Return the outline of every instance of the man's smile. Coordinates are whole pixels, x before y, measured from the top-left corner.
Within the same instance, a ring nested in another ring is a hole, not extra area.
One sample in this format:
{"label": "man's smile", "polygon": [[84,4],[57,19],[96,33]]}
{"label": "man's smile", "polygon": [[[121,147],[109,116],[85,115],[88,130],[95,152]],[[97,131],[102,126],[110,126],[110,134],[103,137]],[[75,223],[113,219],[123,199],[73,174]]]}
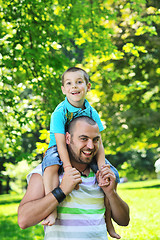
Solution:
{"label": "man's smile", "polygon": [[94,151],[90,151],[84,150],[81,152],[86,156],[88,157],[92,155]]}

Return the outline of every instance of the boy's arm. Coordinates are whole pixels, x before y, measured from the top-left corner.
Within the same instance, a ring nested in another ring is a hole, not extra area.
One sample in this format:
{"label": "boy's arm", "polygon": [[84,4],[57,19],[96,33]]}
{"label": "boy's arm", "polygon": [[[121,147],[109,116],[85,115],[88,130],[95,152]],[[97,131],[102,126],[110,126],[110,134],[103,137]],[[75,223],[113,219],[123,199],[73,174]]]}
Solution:
{"label": "boy's arm", "polygon": [[102,140],[103,139],[100,139],[99,148],[99,149],[96,155],[96,158],[99,170],[100,170],[103,165],[105,165],[105,154],[103,145]]}
{"label": "boy's arm", "polygon": [[[96,155],[96,159],[99,171],[100,170],[101,172],[101,170],[105,165],[105,154],[103,145],[102,140],[100,137],[99,148],[99,149]],[[99,185],[100,187],[105,186],[107,186],[109,183],[109,179],[105,178],[107,179],[103,179],[101,174],[99,174]]]}
{"label": "boy's arm", "polygon": [[55,137],[57,146],[57,148],[60,158],[63,163],[63,167],[65,171],[67,169],[68,171],[68,168],[72,168],[70,161],[70,160],[66,144],[65,134],[55,133]]}

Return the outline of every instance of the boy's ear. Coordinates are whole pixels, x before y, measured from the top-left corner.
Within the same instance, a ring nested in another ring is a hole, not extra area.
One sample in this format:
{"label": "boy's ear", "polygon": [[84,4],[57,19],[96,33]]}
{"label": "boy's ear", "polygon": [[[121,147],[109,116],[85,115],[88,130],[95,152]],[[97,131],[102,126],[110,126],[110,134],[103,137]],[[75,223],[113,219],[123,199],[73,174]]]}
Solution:
{"label": "boy's ear", "polygon": [[90,81],[87,85],[87,91],[88,93],[91,89],[91,85]]}
{"label": "boy's ear", "polygon": [[70,144],[71,135],[67,132],[66,133],[65,137],[66,135],[66,144]]}
{"label": "boy's ear", "polygon": [[65,95],[66,94],[65,91],[64,86],[61,86],[62,93]]}

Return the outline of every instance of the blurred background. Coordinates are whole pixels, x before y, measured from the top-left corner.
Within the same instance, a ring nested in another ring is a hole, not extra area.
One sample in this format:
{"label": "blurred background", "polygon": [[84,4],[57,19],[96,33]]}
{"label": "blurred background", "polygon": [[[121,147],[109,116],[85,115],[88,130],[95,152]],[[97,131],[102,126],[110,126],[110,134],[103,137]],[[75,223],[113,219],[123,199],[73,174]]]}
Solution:
{"label": "blurred background", "polygon": [[[6,200],[2,200],[2,204],[11,196],[17,196],[24,193],[26,188],[26,175],[40,162],[49,142],[49,126],[51,114],[64,97],[61,91],[61,76],[66,69],[73,66],[77,66],[86,70],[90,77],[92,86],[92,91],[88,93],[87,98],[91,104],[98,112],[103,122],[105,129],[102,135],[106,156],[111,163],[118,169],[122,182],[148,181],[151,187],[151,180],[156,181],[153,185],[158,192],[160,186],[158,178],[160,178],[160,162],[156,162],[160,157],[160,54],[160,0],[94,0],[31,0],[7,0],[0,3],[0,67],[0,171],[0,193]],[[160,239],[154,237],[141,239]],[[16,238],[11,239],[26,239],[22,237]],[[20,198],[14,201],[19,202]]]}

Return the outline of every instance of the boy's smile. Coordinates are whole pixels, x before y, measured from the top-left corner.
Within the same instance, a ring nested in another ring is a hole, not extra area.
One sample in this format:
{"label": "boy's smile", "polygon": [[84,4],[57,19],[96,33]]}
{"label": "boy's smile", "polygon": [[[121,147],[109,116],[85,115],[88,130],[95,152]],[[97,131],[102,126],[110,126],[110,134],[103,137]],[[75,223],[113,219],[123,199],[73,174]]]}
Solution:
{"label": "boy's smile", "polygon": [[61,87],[63,94],[65,94],[70,104],[78,108],[83,108],[84,101],[87,93],[90,89],[91,86],[90,83],[86,84],[86,82],[84,78],[83,72],[81,71],[78,71],[74,72],[67,72],[64,76],[64,86]]}
{"label": "boy's smile", "polygon": [[80,94],[80,91],[72,91],[71,93],[72,95],[76,95]]}

